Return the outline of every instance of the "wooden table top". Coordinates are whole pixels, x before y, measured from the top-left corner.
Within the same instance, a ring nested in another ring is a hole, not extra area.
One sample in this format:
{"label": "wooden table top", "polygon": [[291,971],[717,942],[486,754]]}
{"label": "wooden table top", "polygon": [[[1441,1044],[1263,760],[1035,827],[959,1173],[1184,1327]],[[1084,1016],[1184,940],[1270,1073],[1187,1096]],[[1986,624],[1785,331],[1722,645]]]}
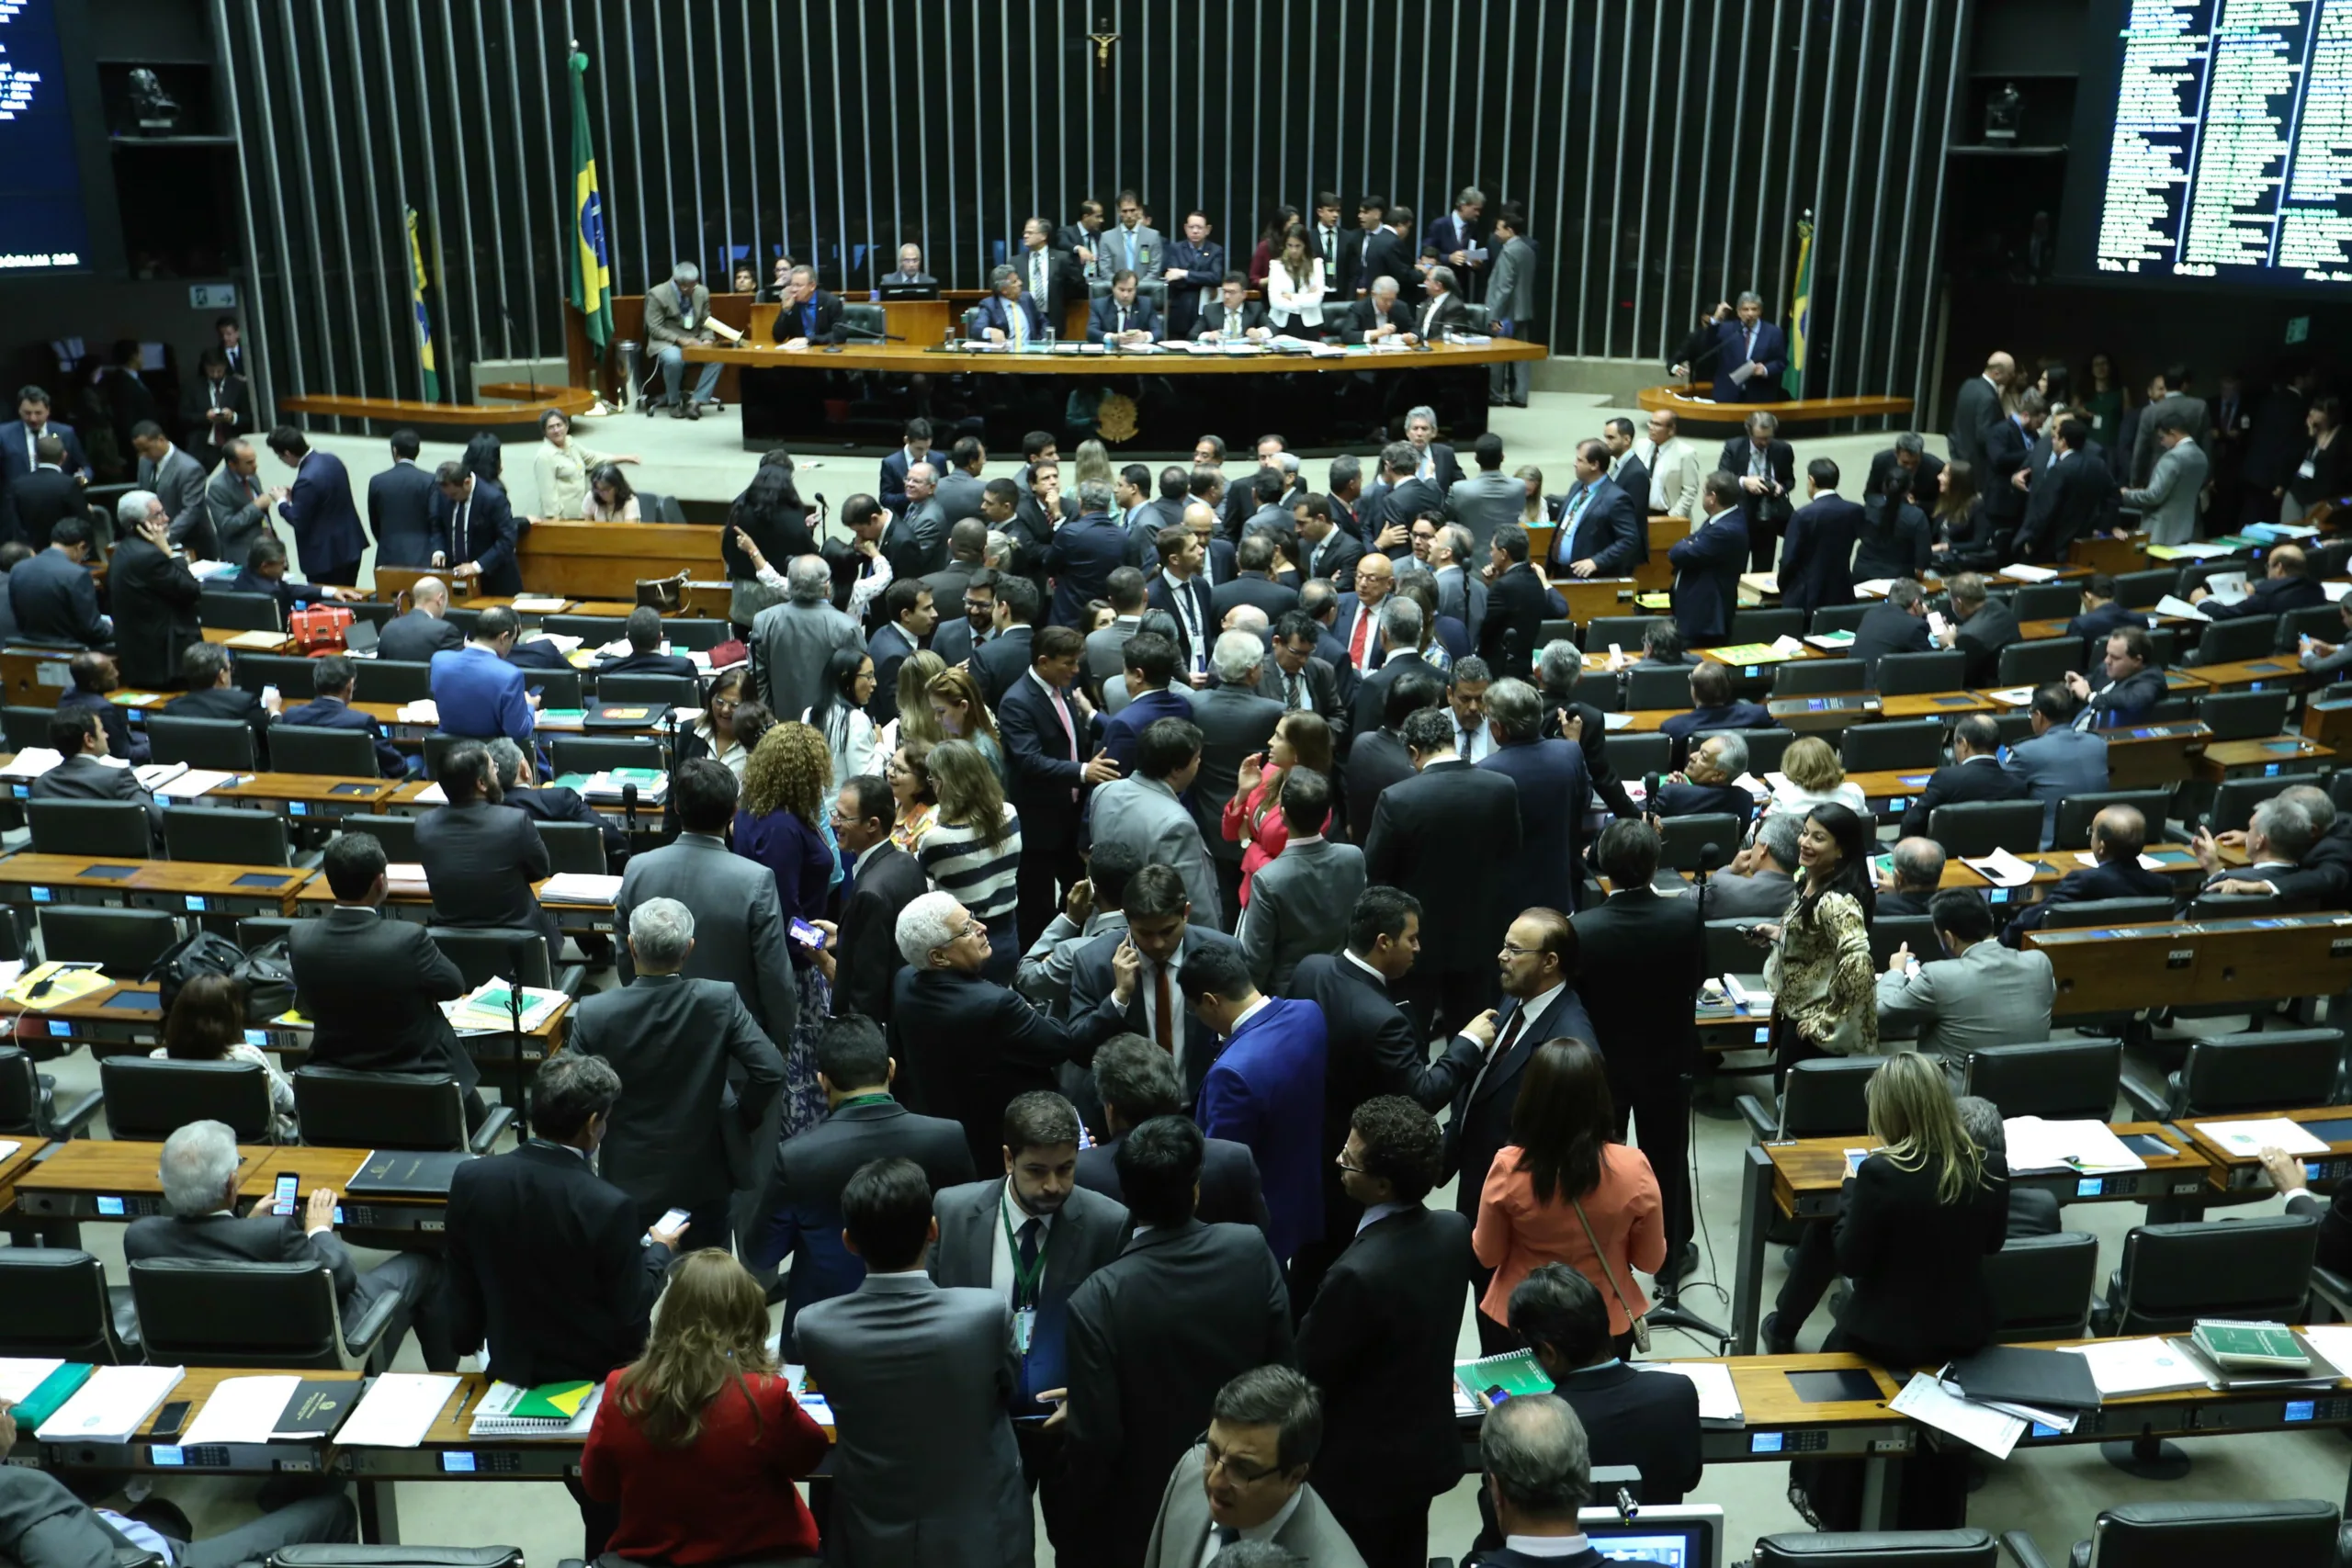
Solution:
{"label": "wooden table top", "polygon": [[2275,764],[2294,764],[2332,758],[2335,749],[2301,736],[2284,734],[2264,739],[2209,742],[2202,754],[2201,770],[2215,778],[2229,768]]}
{"label": "wooden table top", "polygon": [[[1774,1168],[1775,1194],[1784,1213],[1793,1213],[1795,1195],[1838,1190],[1847,1178],[1846,1151],[1876,1146],[1866,1133],[1849,1136],[1814,1138],[1762,1144]],[[2147,1169],[2157,1171],[2199,1170],[2211,1163],[2171,1124],[2154,1122],[2110,1122],[2110,1130],[2119,1137],[2139,1134],[2155,1137],[2177,1151],[2170,1156],[2144,1156]]]}
{"label": "wooden table top", "polygon": [[2197,921],[2153,922],[2120,928],[2043,930],[2028,933],[2028,945],[2048,953],[2057,973],[2061,1013],[2133,1011],[2164,1005],[2252,1003],[2310,995],[2334,995],[2352,987],[2352,937],[2344,937],[2337,914],[2324,913]]}
{"label": "wooden table top", "polygon": [[[2328,1107],[2180,1119],[2173,1124],[2211,1165],[2225,1172],[2230,1168],[2259,1166],[2258,1157],[2226,1147],[2204,1131],[2204,1123],[2281,1119],[2301,1122],[2317,1122],[2352,1119],[2352,1106]],[[2329,1152],[2327,1156],[2308,1156],[2304,1158],[2335,1157],[2352,1154],[2352,1139],[2328,1139]]]}
{"label": "wooden table top", "polygon": [[690,361],[762,368],[858,369],[910,374],[922,372],[1081,376],[1283,374],[1417,369],[1461,369],[1546,357],[1547,347],[1530,342],[1496,337],[1485,344],[1431,344],[1421,350],[1378,351],[1351,348],[1344,357],[1269,352],[1254,355],[1174,353],[1068,353],[944,350],[911,344],[854,344],[834,349],[786,350],[780,345],[754,344],[747,338],[742,344],[685,344],[682,354]]}
{"label": "wooden table top", "polygon": [[[323,876],[316,876],[301,889],[294,901],[300,912],[317,913],[335,901],[334,891]],[[387,896],[388,904],[424,908],[433,902],[429,891],[395,886]],[[582,903],[567,901],[550,901],[541,898],[544,907],[553,910],[581,909],[611,913],[616,908],[613,903]],[[547,886],[547,879],[533,884],[535,894],[541,894]],[[654,808],[653,818],[658,821],[658,808]],[[641,808],[640,818],[648,814]]]}
{"label": "wooden table top", "polygon": [[2187,671],[2203,685],[2215,691],[2240,687],[2275,686],[2309,678],[2294,654],[2278,654],[2260,659],[2197,666]]}
{"label": "wooden table top", "polygon": [[240,865],[218,863],[159,860],[134,861],[120,857],[42,854],[28,851],[0,858],[0,886],[43,886],[112,888],[166,894],[277,897],[282,905],[290,905],[297,891],[314,879],[316,873],[311,869]]}
{"label": "wooden table top", "polygon": [[272,802],[294,802],[341,805],[375,813],[401,784],[398,780],[293,773],[265,772],[243,775],[230,784],[209,792],[203,799],[222,798]]}
{"label": "wooden table top", "polygon": [[[91,1193],[155,1196],[163,1192],[158,1168],[162,1144],[119,1140],[74,1139],[59,1146],[43,1161],[17,1177],[18,1190],[64,1194]],[[250,1199],[270,1194],[273,1158],[283,1152],[274,1145],[239,1145],[240,1193]],[[326,1168],[341,1151],[303,1149],[294,1152],[313,1156],[311,1170]],[[364,1152],[357,1152],[348,1170],[356,1170]]]}
{"label": "wooden table top", "polygon": [[1915,407],[1912,399],[1883,395],[1795,400],[1759,405],[1736,402],[1721,402],[1697,394],[1712,389],[1712,382],[1693,382],[1690,387],[1660,386],[1643,389],[1637,392],[1637,405],[1646,412],[1672,411],[1682,422],[1713,428],[1741,425],[1751,412],[1773,412],[1781,423],[1907,414]]}
{"label": "wooden table top", "polygon": [[18,1145],[15,1150],[0,1157],[0,1213],[14,1207],[17,1183],[19,1174],[29,1168],[50,1145],[50,1140],[28,1135],[12,1135],[0,1143],[14,1143]]}

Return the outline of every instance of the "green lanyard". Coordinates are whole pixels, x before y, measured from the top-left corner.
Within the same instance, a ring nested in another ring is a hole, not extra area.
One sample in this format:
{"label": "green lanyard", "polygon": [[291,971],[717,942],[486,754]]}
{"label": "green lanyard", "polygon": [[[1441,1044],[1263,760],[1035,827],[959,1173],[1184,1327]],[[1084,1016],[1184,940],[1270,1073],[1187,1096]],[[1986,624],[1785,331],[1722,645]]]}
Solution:
{"label": "green lanyard", "polygon": [[886,1091],[849,1097],[841,1101],[832,1109],[836,1111],[871,1104],[886,1104],[893,1102],[893,1096]]}
{"label": "green lanyard", "polygon": [[1025,1303],[1034,1308],[1046,1260],[1046,1251],[1050,1239],[1050,1227],[1046,1229],[1033,1264],[1024,1269],[1011,1219],[1010,1190],[1001,1200],[1000,1210],[1011,1263],[1014,1272],[1013,1304],[1017,1311]]}

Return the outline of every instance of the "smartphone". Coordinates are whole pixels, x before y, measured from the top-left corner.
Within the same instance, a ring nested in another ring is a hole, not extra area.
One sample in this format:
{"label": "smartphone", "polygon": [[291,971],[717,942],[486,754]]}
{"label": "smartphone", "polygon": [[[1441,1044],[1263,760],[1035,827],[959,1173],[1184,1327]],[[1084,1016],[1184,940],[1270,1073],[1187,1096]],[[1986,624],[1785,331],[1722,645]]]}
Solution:
{"label": "smartphone", "polygon": [[152,1441],[166,1441],[177,1436],[184,1427],[192,1406],[192,1401],[180,1400],[166,1404],[156,1416],[149,1435]]}
{"label": "smartphone", "polygon": [[300,1203],[299,1173],[282,1173],[276,1179],[270,1213],[278,1217],[291,1217],[296,1212]]}
{"label": "smartphone", "polygon": [[793,941],[813,950],[821,950],[825,942],[824,933],[815,926],[795,916],[790,924],[790,935]]}

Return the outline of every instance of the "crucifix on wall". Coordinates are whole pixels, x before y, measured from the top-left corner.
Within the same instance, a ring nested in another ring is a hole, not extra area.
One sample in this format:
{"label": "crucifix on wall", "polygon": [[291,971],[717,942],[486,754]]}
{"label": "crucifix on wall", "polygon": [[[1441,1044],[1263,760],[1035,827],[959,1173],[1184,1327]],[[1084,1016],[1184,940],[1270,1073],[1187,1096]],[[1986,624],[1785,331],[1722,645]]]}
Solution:
{"label": "crucifix on wall", "polygon": [[1111,90],[1111,48],[1119,39],[1120,34],[1112,28],[1107,18],[1098,17],[1095,30],[1086,36],[1094,46],[1096,71],[1095,80],[1098,96],[1108,96]]}

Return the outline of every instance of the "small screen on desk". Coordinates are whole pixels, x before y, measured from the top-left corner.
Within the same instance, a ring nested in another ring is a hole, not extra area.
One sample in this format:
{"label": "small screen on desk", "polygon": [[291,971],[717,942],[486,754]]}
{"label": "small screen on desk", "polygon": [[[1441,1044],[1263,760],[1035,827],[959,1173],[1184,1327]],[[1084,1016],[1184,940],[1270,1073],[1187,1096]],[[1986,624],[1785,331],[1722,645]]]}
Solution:
{"label": "small screen on desk", "polygon": [[2030,1422],[2030,1436],[2034,1438],[2054,1438],[2064,1435],[2061,1428],[2038,1421]]}
{"label": "small screen on desk", "polygon": [[1973,705],[1975,699],[1964,694],[1958,694],[1939,696],[1935,699],[1937,705],[1948,706]]}
{"label": "small screen on desk", "polygon": [[185,907],[188,912],[205,912],[207,906],[203,895],[190,894],[185,896]]}
{"label": "small screen on desk", "polygon": [[2266,763],[2264,769],[2264,777],[2277,777],[2283,764],[2276,762]]}
{"label": "small screen on desk", "polygon": [[238,875],[232,884],[232,888],[260,887],[275,889],[281,886],[288,877],[282,874],[262,873],[248,873]]}
{"label": "small screen on desk", "polygon": [[1697,1529],[1662,1530],[1637,1523],[1622,1527],[1623,1534],[1608,1528],[1588,1531],[1588,1542],[1604,1562],[1654,1564],[1661,1568],[1706,1568],[1703,1530]]}
{"label": "small screen on desk", "polygon": [[2123,1136],[2121,1140],[2129,1150],[2143,1156],[2169,1156],[2178,1152],[2162,1138],[2153,1134],[2134,1134]]}
{"label": "small screen on desk", "polygon": [[1751,665],[1744,668],[1744,676],[1748,679],[1756,679],[1760,678],[1762,669],[1758,666]]}
{"label": "small screen on desk", "polygon": [[300,817],[308,815],[309,808],[307,803],[296,801],[287,803],[288,814],[295,817]]}
{"label": "small screen on desk", "polygon": [[340,795],[365,795],[373,793],[377,786],[368,783],[351,782],[337,784],[332,787],[330,794]]}
{"label": "small screen on desk", "polygon": [[2283,1419],[2288,1422],[2305,1422],[2313,1420],[2315,1416],[2315,1402],[2311,1400],[2290,1400],[2285,1403]]}
{"label": "small screen on desk", "polygon": [[2303,1121],[2300,1123],[2311,1135],[2331,1144],[2352,1141],[2352,1119],[2335,1118],[2326,1120]]}
{"label": "small screen on desk", "polygon": [[473,1473],[476,1470],[475,1455],[469,1451],[454,1450],[444,1452],[441,1457],[442,1468],[447,1473]]}
{"label": "small screen on desk", "polygon": [[2300,753],[2302,748],[2301,742],[2291,739],[2263,741],[2264,750],[2274,753],[2285,755],[2295,755]]}
{"label": "small screen on desk", "polygon": [[36,886],[31,888],[32,901],[38,904],[54,903],[55,894],[53,889],[46,886]]}
{"label": "small screen on desk", "polygon": [[1758,1454],[1780,1453],[1782,1450],[1784,1435],[1779,1432],[1758,1432],[1751,1435],[1751,1452]]}
{"label": "small screen on desk", "polygon": [[126,1213],[124,1200],[120,1197],[101,1195],[96,1198],[96,1212],[102,1216],[120,1217]]}
{"label": "small screen on desk", "polygon": [[2087,1177],[2078,1179],[2075,1196],[2079,1198],[2095,1198],[2103,1195],[2105,1189],[2104,1178]]}
{"label": "small screen on desk", "polygon": [[86,867],[80,874],[85,879],[123,880],[134,876],[141,868],[135,864],[105,864]]}
{"label": "small screen on desk", "polygon": [[151,1445],[149,1451],[152,1462],[158,1466],[182,1466],[186,1463],[183,1449],[175,1445]]}
{"label": "small screen on desk", "polygon": [[243,1032],[244,1041],[249,1045],[258,1049],[266,1047],[268,1043],[268,1031],[261,1029],[245,1029]]}

